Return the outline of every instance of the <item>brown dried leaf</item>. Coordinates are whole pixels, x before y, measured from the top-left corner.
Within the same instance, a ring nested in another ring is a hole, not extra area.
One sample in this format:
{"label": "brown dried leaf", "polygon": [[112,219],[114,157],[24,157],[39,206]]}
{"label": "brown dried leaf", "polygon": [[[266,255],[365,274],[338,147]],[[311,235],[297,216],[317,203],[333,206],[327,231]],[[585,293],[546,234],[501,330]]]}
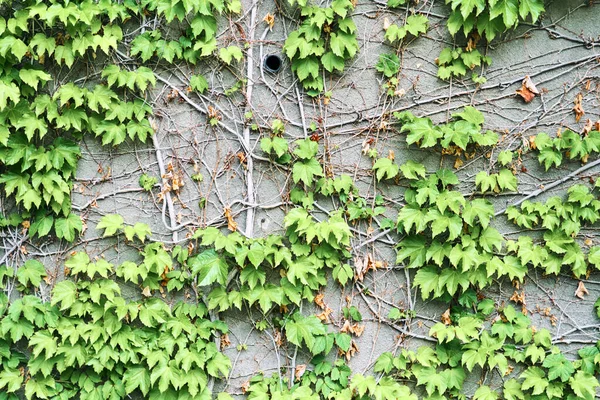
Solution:
{"label": "brown dried leaf", "polygon": [[333,312],[333,310],[331,308],[327,307],[323,312],[317,315],[316,316],[322,321],[327,323],[331,322],[329,317]]}
{"label": "brown dried leaf", "polygon": [[269,29],[272,29],[274,27],[275,19],[274,15],[270,14],[272,13],[267,13],[263,19],[263,20],[269,27]]}
{"label": "brown dried leaf", "polygon": [[151,292],[149,286],[148,286],[144,287],[144,288],[142,292],[142,295],[146,297],[150,297],[151,296]]}
{"label": "brown dried leaf", "polygon": [[526,103],[531,102],[535,96],[539,94],[539,92],[535,85],[532,81],[528,74],[522,82],[522,87],[515,92],[522,97]]}
{"label": "brown dried leaf", "polygon": [[305,372],[306,370],[306,364],[301,364],[296,366],[294,374],[296,382],[297,381],[299,381]]}
{"label": "brown dried leaf", "polygon": [[314,301],[317,306],[324,310],[326,309],[326,305],[323,300],[324,300],[324,294],[322,293],[317,293],[319,294],[315,295]]}
{"label": "brown dried leaf", "polygon": [[583,281],[580,281],[577,288],[575,292],[575,296],[581,299],[584,299],[584,295],[588,295],[590,293],[584,285]]}
{"label": "brown dried leaf", "polygon": [[574,102],[575,106],[574,105],[573,111],[575,112],[576,122],[579,122],[581,118],[585,113],[585,112],[582,105],[583,97],[581,93],[578,93],[576,97]]}
{"label": "brown dried leaf", "polygon": [[454,165],[454,169],[459,169],[464,163],[460,157],[457,157],[455,160]]}
{"label": "brown dried leaf", "polygon": [[220,338],[220,347],[221,351],[222,351],[227,348],[231,345],[231,343],[229,339],[228,334],[222,334]]}
{"label": "brown dried leaf", "polygon": [[447,326],[452,324],[452,321],[450,315],[450,308],[448,308],[441,316],[441,321],[443,324]]}
{"label": "brown dried leaf", "polygon": [[516,291],[515,290],[513,294],[510,298],[510,300],[515,302],[516,304],[520,304],[524,305],[526,303],[525,300],[525,295],[523,290],[520,294]]}
{"label": "brown dried leaf", "polygon": [[250,386],[250,382],[249,381],[245,381],[241,386],[242,393],[245,394],[248,390]]}
{"label": "brown dried leaf", "polygon": [[227,220],[228,225],[228,229],[233,232],[237,231],[237,223],[233,218],[230,207],[225,207],[224,211],[224,215]]}

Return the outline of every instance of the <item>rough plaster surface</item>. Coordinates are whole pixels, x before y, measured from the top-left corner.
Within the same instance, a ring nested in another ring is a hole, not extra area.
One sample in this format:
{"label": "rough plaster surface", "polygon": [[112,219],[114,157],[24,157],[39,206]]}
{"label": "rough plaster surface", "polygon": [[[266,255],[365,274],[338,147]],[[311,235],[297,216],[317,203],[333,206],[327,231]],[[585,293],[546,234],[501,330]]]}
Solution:
{"label": "rough plaster surface", "polygon": [[[408,150],[402,134],[386,127],[392,111],[409,110],[419,116],[429,116],[439,123],[464,106],[472,104],[486,114],[485,128],[504,134],[502,146],[512,148],[531,135],[544,131],[554,135],[561,126],[580,131],[587,118],[598,120],[600,90],[598,48],[600,5],[588,6],[588,0],[550,1],[540,26],[523,26],[506,34],[484,49],[494,63],[484,71],[488,81],[479,88],[470,81],[443,82],[437,79],[435,59],[443,47],[454,44],[445,29],[446,6],[440,1],[419,1],[417,8],[430,16],[430,29],[426,36],[410,40],[403,48],[400,85],[406,94],[400,98],[387,98],[383,89],[384,79],[373,69],[380,53],[396,50],[383,42],[383,20],[402,23],[407,10],[390,10],[375,1],[359,1],[353,17],[357,25],[360,50],[342,76],[326,76],[326,90],[333,92],[329,104],[306,96],[300,91],[286,59],[279,74],[269,74],[261,68],[261,55],[280,54],[285,36],[296,27],[292,10],[282,2],[258,1],[257,19],[251,27],[251,2],[244,2],[244,13],[234,25],[221,20],[219,45],[242,44],[252,31],[254,93],[249,100],[240,91],[227,97],[224,92],[246,76],[245,68],[226,68],[212,60],[193,71],[158,69],[158,74],[182,91],[191,72],[202,72],[210,82],[211,92],[203,96],[190,95],[190,99],[202,108],[216,107],[227,129],[209,127],[206,117],[185,102],[167,99],[171,88],[159,84],[152,96],[156,115],[156,139],[163,163],[182,176],[185,185],[174,199],[176,232],[171,230],[171,216],[157,197],[158,187],[150,194],[141,190],[137,181],[142,173],[160,177],[155,147],[132,143],[115,148],[101,147],[96,139],[85,138],[72,202],[88,225],[81,242],[75,247],[44,240],[31,246],[29,256],[38,257],[60,277],[64,256],[75,249],[106,257],[114,265],[137,257],[135,250],[116,239],[101,239],[94,227],[103,215],[119,212],[128,224],[143,222],[152,226],[153,238],[169,245],[183,240],[193,228],[209,225],[226,226],[223,209],[230,206],[242,232],[246,232],[245,218],[248,207],[244,166],[236,155],[244,150],[239,138],[244,128],[244,112],[251,108],[255,121],[266,135],[271,121],[277,117],[286,123],[285,137],[291,141],[305,136],[304,128],[314,121],[324,134],[321,149],[327,171],[334,176],[344,173],[354,176],[362,195],[372,199],[378,193],[387,199],[388,217],[395,218],[404,190],[394,185],[375,184],[370,172],[371,161],[360,153],[364,139],[373,138],[380,155],[393,150],[399,163],[408,159],[423,162],[431,173],[441,166],[453,168],[454,158],[417,150]],[[401,346],[413,347],[422,343],[416,339],[401,339],[397,330],[379,321],[394,306],[405,307],[413,304],[417,317],[407,329],[423,336],[448,306],[437,302],[423,302],[410,286],[410,274],[395,264],[393,245],[398,238],[392,234],[356,250],[354,257],[370,254],[390,267],[367,276],[363,284],[373,294],[367,306],[357,287],[340,288],[332,282],[325,291],[328,306],[334,309],[333,323],[339,325],[342,307],[349,301],[361,309],[367,329],[357,341],[360,351],[349,363],[355,372],[368,372],[379,354]],[[592,305],[600,293],[600,280],[597,273],[584,282],[591,293],[583,300],[573,297],[578,282],[567,276],[546,278],[532,270],[523,287],[527,302],[537,324],[550,327],[557,338],[576,327],[590,325],[594,328],[570,334],[568,339],[594,342],[600,338]],[[257,372],[277,373],[278,366],[288,367],[291,355],[274,345],[270,332],[257,332],[253,324],[264,317],[254,308],[240,313],[228,312],[219,316],[230,325],[231,346],[224,352],[233,362],[231,377],[219,387],[233,394],[241,394],[241,384]],[[256,158],[253,173],[256,196],[254,236],[262,236],[281,231],[286,207],[278,205],[286,200],[291,181],[288,171]],[[518,175],[522,195],[553,181],[581,166],[575,161],[547,173],[528,157],[523,157],[527,171]],[[473,192],[475,173],[491,167],[489,159],[481,155],[458,170],[461,192]],[[543,94],[527,105],[514,94],[524,76],[529,74]],[[504,280],[485,293],[499,302],[507,301],[515,288]],[[574,97],[581,92],[584,97],[585,117],[577,124],[572,110]],[[519,195],[491,197],[498,210],[520,199]],[[495,226],[509,237],[516,237],[516,227],[499,218]],[[355,226],[354,247],[368,240],[364,223]],[[264,157],[258,144],[262,133],[252,132],[250,146],[254,155]],[[539,197],[561,194],[576,181],[570,181]],[[548,307],[557,318],[556,326],[550,326],[549,318],[537,312]],[[272,31],[261,20],[268,12],[277,15]],[[592,227],[581,232],[598,244],[597,230]],[[333,207],[330,201],[315,199],[324,210]],[[204,181],[196,183],[190,176],[200,171]],[[588,170],[582,179],[598,175],[599,170]],[[206,196],[208,202],[203,210],[197,203]],[[247,344],[247,351],[237,351],[236,344]],[[298,363],[307,362],[306,354],[299,354]],[[124,292],[134,297],[135,290],[125,288]],[[584,87],[588,80],[592,81],[589,91]],[[321,219],[325,214],[317,210],[315,215]]]}

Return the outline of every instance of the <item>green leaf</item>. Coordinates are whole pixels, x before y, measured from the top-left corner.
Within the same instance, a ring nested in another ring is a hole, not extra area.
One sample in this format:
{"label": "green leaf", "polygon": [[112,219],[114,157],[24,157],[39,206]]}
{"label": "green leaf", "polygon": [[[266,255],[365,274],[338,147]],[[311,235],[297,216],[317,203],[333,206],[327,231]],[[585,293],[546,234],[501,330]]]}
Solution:
{"label": "green leaf", "polygon": [[21,285],[26,286],[30,284],[34,287],[38,287],[41,283],[42,277],[46,276],[47,274],[46,270],[43,264],[36,260],[31,259],[26,261],[24,265],[17,270],[17,279]]}
{"label": "green leaf", "polygon": [[375,66],[377,71],[383,73],[386,77],[390,78],[394,76],[399,72],[400,66],[400,61],[399,57],[395,54],[391,53],[384,53],[379,55],[379,60]]}
{"label": "green leaf", "polygon": [[[418,180],[421,176],[423,179],[426,175],[426,170],[424,165],[420,163],[415,162],[409,159],[408,161],[401,165],[400,169],[405,177],[405,178],[409,179]],[[447,169],[442,171],[448,171]],[[389,175],[387,179],[390,179]],[[456,182],[458,183],[458,179]]]}
{"label": "green leaf", "polygon": [[19,77],[24,83],[33,88],[37,90],[39,82],[41,81],[43,86],[48,81],[52,79],[51,75],[41,70],[31,69],[21,69],[19,72]]}
{"label": "green leaf", "polygon": [[102,217],[96,227],[99,231],[101,229],[105,229],[103,236],[104,237],[116,235],[117,231],[123,230],[124,226],[123,223],[123,219],[120,215],[116,214],[109,214]]}
{"label": "green leaf", "polygon": [[551,380],[560,379],[561,382],[567,382],[575,371],[575,369],[572,362],[566,359],[562,353],[548,355],[543,362],[543,366],[548,369],[548,379]]}
{"label": "green leaf", "polygon": [[125,384],[125,392],[128,394],[139,388],[139,389],[145,397],[149,391],[151,386],[150,381],[150,374],[147,367],[137,367],[129,366],[125,371],[123,375],[123,381]]}
{"label": "green leaf", "polygon": [[492,20],[499,16],[501,16],[504,24],[506,28],[510,28],[516,25],[518,20],[518,0],[498,0],[492,8],[490,12],[490,20]]}
{"label": "green leaf", "polygon": [[535,23],[538,19],[541,13],[545,11],[543,1],[541,0],[519,0],[519,14],[522,19],[526,19],[527,15],[531,15],[532,21]]}
{"label": "green leaf", "polygon": [[316,316],[312,316],[305,317],[298,313],[295,313],[290,321],[289,319],[285,325],[286,339],[297,346],[301,346],[303,342],[309,350],[312,349],[315,343],[315,336],[324,335],[327,333],[327,329]]}
{"label": "green leaf", "polygon": [[198,286],[206,286],[216,282],[222,285],[226,285],[229,269],[227,264],[213,249],[202,252],[195,257],[191,258],[190,263],[192,272],[198,276]]}
{"label": "green leaf", "polygon": [[323,171],[321,166],[317,160],[313,158],[301,161],[294,163],[292,174],[294,183],[302,182],[309,187],[312,184],[315,176],[323,176]]}
{"label": "green leaf", "polygon": [[499,171],[497,178],[498,187],[502,190],[509,190],[514,192],[518,191],[517,186],[517,177],[508,169],[504,168]]}
{"label": "green leaf", "polygon": [[579,371],[569,379],[569,385],[576,395],[583,399],[590,400],[594,399],[596,391],[596,387],[600,386],[597,379],[592,375],[583,371]]}
{"label": "green leaf", "polygon": [[358,50],[358,43],[355,35],[340,31],[336,33],[332,32],[330,35],[330,41],[329,43],[331,51],[337,56],[341,57],[345,59],[354,57]]}
{"label": "green leaf", "polygon": [[405,26],[406,30],[414,36],[418,36],[421,33],[426,33],[428,26],[429,20],[425,15],[419,14],[415,14],[409,16],[406,20]]}
{"label": "green leaf", "polygon": [[476,199],[465,203],[464,210],[462,216],[464,220],[468,225],[473,226],[475,222],[475,218],[478,218],[481,225],[484,229],[488,226],[490,221],[494,214],[494,208],[492,204],[487,200],[483,199]]}
{"label": "green leaf", "polygon": [[60,304],[60,311],[70,308],[75,302],[77,298],[77,288],[74,282],[67,280],[65,280],[60,282],[55,285],[52,291],[52,298],[51,303],[54,307],[54,305]]}
{"label": "green leaf", "polygon": [[20,89],[16,86],[14,82],[7,83],[0,79],[0,111],[3,111],[7,106],[9,98],[15,105],[19,102],[20,98]]}
{"label": "green leaf", "polygon": [[219,56],[226,64],[230,65],[233,59],[234,59],[239,62],[243,59],[243,54],[240,48],[236,46],[230,46],[226,48],[221,48],[219,52]]}
{"label": "green leaf", "polygon": [[493,252],[493,247],[499,252],[503,248],[504,239],[502,235],[494,228],[488,226],[488,227],[484,229],[481,233],[479,237],[479,243],[484,250],[488,252]]}
{"label": "green leaf", "polygon": [[520,377],[524,379],[521,389],[526,390],[533,389],[532,392],[533,395],[538,395],[543,393],[549,383],[545,373],[541,368],[537,367],[530,367],[522,373]]}
{"label": "green leaf", "polygon": [[333,73],[335,69],[340,72],[343,72],[345,65],[345,61],[344,57],[338,56],[332,51],[326,51],[321,58],[321,62],[323,66],[328,72]]}
{"label": "green leaf", "polygon": [[452,118],[460,118],[475,125],[475,126],[480,127],[484,124],[484,117],[482,113],[474,107],[470,106],[466,106],[462,112],[452,114]]}
{"label": "green leaf", "polygon": [[0,372],[0,389],[5,390],[5,393],[10,393],[15,392],[21,388],[24,378],[24,377],[20,370],[16,368],[14,369],[6,368]]}
{"label": "green leaf", "polygon": [[190,88],[201,94],[205,92],[209,87],[209,85],[206,79],[201,75],[193,75],[190,79]]}
{"label": "green leaf", "polygon": [[394,179],[398,175],[399,169],[398,165],[394,163],[391,159],[387,158],[379,158],[375,163],[372,168],[376,173],[377,180],[380,181],[385,178],[386,179]]}
{"label": "green leaf", "polygon": [[436,127],[434,127],[430,119],[426,118],[415,118],[414,122],[410,122],[403,125],[400,131],[403,132],[409,132],[406,138],[406,142],[409,144],[420,142],[419,147],[424,148],[432,147],[437,144],[437,140],[443,136],[443,133]]}
{"label": "green leaf", "polygon": [[492,390],[489,386],[485,385],[481,385],[475,392],[474,397],[473,395],[473,400],[497,400],[498,398],[498,392],[494,390]]}
{"label": "green leaf", "polygon": [[[133,227],[129,226],[124,227],[124,233],[128,241],[133,241],[134,236],[137,236],[139,240],[143,243],[145,242],[145,239],[150,237],[152,233],[149,226],[145,223],[137,222]],[[104,235],[106,237],[106,230]]]}

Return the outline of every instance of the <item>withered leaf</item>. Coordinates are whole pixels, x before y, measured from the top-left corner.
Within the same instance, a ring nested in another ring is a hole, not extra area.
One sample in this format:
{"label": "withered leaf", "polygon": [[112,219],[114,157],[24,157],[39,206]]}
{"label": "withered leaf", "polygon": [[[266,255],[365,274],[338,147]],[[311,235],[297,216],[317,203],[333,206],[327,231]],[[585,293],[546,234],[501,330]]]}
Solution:
{"label": "withered leaf", "polygon": [[585,298],[584,297],[584,295],[588,295],[589,293],[589,292],[582,281],[580,281],[577,288],[575,292],[575,296],[581,299]]}
{"label": "withered leaf", "polygon": [[229,207],[225,207],[224,211],[224,215],[227,220],[228,225],[228,229],[234,233],[237,229],[237,223],[233,218],[231,210]]}
{"label": "withered leaf", "polygon": [[585,113],[585,112],[582,105],[583,97],[581,93],[578,93],[576,97],[574,102],[575,106],[574,105],[573,111],[575,112],[576,122],[579,122],[581,118]]}
{"label": "withered leaf", "polygon": [[532,81],[528,74],[522,82],[522,86],[515,92],[523,98],[526,103],[530,103],[539,92],[535,85]]}

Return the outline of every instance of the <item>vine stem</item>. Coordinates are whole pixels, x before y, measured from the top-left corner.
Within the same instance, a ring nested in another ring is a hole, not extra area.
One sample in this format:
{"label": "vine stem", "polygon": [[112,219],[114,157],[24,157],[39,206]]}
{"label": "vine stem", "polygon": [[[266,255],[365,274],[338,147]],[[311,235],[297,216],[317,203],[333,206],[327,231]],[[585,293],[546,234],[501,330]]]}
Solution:
{"label": "vine stem", "polygon": [[[583,166],[560,179],[555,181],[536,190],[532,192],[528,195],[518,201],[514,203],[509,206],[517,206],[525,201],[535,197],[555,187],[560,185],[565,182],[582,173],[600,164],[600,159],[596,160]],[[508,207],[500,211],[495,214],[496,217],[505,213]]]}
{"label": "vine stem", "polygon": [[[253,46],[255,31],[257,8],[257,3],[255,2],[252,7],[248,37],[248,41],[250,45],[247,51],[247,71],[246,102],[246,112],[252,110],[252,103],[251,103],[254,84],[253,71],[254,73],[253,50]],[[243,130],[242,137],[243,145],[249,154],[246,158],[246,172],[247,200],[249,204],[256,204],[253,177],[253,157],[251,156],[250,135],[250,127],[247,123]],[[254,231],[255,208],[251,206],[247,208],[246,216],[245,235],[251,239],[254,235]]]}
{"label": "vine stem", "polygon": [[[178,235],[176,229],[176,215],[173,203],[170,192],[166,191],[163,201],[164,201],[167,207],[169,213],[170,227],[172,231],[173,239],[174,243],[178,241]],[[166,175],[166,171],[163,158],[162,152],[159,145],[158,140],[156,132],[155,134],[151,135],[154,148],[159,168],[159,171],[162,179]],[[166,222],[163,218],[163,222],[166,223]],[[164,212],[163,217],[164,219]]]}

